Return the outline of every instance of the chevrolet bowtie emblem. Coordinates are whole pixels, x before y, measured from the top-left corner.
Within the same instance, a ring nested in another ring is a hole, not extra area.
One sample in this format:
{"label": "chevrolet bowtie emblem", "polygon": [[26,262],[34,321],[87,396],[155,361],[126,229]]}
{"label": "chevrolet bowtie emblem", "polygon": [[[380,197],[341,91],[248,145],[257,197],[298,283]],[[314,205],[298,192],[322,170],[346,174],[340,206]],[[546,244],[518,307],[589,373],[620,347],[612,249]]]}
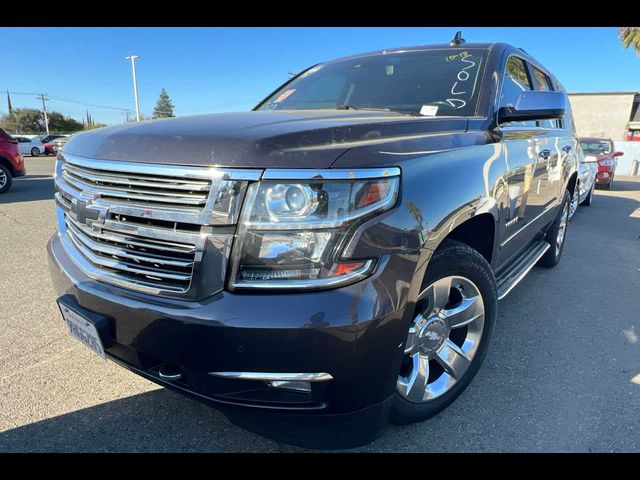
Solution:
{"label": "chevrolet bowtie emblem", "polygon": [[89,225],[88,220],[98,221],[99,220],[104,220],[108,209],[101,207],[92,204],[92,200],[83,200],[76,198],[72,198],[70,211],[75,215],[78,222]]}

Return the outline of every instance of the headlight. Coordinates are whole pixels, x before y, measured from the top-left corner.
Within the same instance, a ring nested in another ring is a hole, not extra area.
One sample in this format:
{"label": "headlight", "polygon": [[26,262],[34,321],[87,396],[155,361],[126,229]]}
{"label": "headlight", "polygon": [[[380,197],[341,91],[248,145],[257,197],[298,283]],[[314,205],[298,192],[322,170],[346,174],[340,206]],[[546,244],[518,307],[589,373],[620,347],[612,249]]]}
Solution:
{"label": "headlight", "polygon": [[599,162],[600,166],[611,167],[614,165],[614,161],[611,159],[604,159],[606,160],[602,160]]}
{"label": "headlight", "polygon": [[[342,259],[342,252],[356,228],[369,218],[394,207],[398,196],[400,171],[396,168],[349,171],[330,170],[314,178],[302,180],[263,180],[249,186],[239,225],[236,243],[233,248],[232,284],[236,288],[303,288],[332,287],[354,282],[371,274],[377,259]],[[277,174],[278,179],[287,174]]]}

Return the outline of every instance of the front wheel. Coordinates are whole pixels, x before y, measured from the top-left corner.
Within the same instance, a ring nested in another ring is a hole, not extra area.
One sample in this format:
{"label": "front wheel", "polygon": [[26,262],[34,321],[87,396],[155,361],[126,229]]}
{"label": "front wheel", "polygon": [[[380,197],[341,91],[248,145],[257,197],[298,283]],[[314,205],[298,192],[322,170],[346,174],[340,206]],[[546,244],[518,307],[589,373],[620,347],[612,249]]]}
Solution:
{"label": "front wheel", "polygon": [[487,261],[476,251],[464,243],[446,239],[431,259],[415,308],[414,318],[410,326],[404,348],[404,359],[396,383],[396,393],[391,407],[390,422],[398,424],[405,424],[421,421],[435,415],[454,401],[468,385],[476,374],[485,356],[497,316],[497,294],[494,275]]}
{"label": "front wheel", "polygon": [[40,151],[37,147],[33,147],[31,150],[31,155],[35,157],[39,156],[41,152]]}

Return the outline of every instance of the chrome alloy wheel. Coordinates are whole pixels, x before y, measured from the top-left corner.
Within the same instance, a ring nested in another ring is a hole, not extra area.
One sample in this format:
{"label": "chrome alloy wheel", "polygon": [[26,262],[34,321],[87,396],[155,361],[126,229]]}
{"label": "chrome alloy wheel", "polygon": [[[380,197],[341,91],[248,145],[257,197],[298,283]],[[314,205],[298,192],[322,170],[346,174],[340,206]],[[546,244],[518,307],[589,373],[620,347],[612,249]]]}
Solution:
{"label": "chrome alloy wheel", "polygon": [[485,311],[483,298],[477,286],[469,279],[459,276],[448,276],[434,282],[421,292],[416,303],[418,314],[411,325],[405,346],[405,361],[398,378],[396,388],[400,395],[411,402],[420,403],[438,398],[451,389],[462,377],[469,367],[478,349],[483,333]]}
{"label": "chrome alloy wheel", "polygon": [[571,199],[569,209],[569,219],[573,218],[578,208],[579,200],[579,187],[577,184],[574,189],[574,192]]}
{"label": "chrome alloy wheel", "polygon": [[2,190],[5,186],[8,180],[7,175],[4,170],[0,169],[0,190]]}
{"label": "chrome alloy wheel", "polygon": [[555,253],[556,257],[560,255],[560,252],[564,241],[569,215],[569,204],[565,203],[563,209],[558,227],[558,231],[556,239],[555,249]]}

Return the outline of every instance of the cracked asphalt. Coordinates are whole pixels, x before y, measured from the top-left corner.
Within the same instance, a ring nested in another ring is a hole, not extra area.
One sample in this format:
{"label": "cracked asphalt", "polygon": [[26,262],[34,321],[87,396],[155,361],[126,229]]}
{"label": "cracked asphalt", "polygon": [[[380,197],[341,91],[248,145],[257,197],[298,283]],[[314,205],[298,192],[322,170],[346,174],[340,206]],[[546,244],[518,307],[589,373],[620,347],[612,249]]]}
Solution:
{"label": "cracked asphalt", "polygon": [[[531,451],[592,452],[638,452],[640,446],[640,178],[617,178],[612,191],[597,190],[592,207],[581,208],[570,225],[562,262],[553,270],[536,268],[500,305],[499,319],[487,359],[473,383],[450,408],[424,423],[404,427],[392,426],[374,443],[354,450],[382,452],[527,452]],[[15,181],[12,191],[0,197],[0,441],[0,452],[267,452],[304,450],[275,442],[235,427],[219,411],[159,387],[99,357],[68,336],[55,303],[55,295],[49,278],[45,246],[54,229],[52,157],[26,158],[29,175]]]}

